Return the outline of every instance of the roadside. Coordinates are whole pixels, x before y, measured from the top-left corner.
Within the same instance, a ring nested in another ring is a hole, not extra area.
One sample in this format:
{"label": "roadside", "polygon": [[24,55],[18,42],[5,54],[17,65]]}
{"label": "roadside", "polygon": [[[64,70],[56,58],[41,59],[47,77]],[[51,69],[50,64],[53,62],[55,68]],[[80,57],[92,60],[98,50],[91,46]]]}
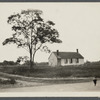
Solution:
{"label": "roadside", "polygon": [[54,84],[50,85],[36,86],[28,87],[14,88],[0,89],[0,92],[8,92],[6,93],[11,92],[21,92],[19,93],[24,92],[34,92],[32,93],[36,92],[40,92],[44,93],[42,92],[46,93],[44,92],[48,93],[51,92],[49,93],[60,92],[99,92],[100,90],[100,82],[99,80],[97,86],[94,86],[93,82],[87,82],[79,83],[75,83],[71,84],[73,83],[67,84]]}
{"label": "roadside", "polygon": [[92,77],[88,78],[76,78],[78,77],[74,78],[76,77],[72,78],[74,77],[60,78],[43,78],[29,77],[22,76],[18,75],[14,75],[0,72],[1,79],[2,78],[6,79],[10,78],[14,78],[16,80],[16,84],[11,85],[13,84],[6,84],[0,85],[1,90],[2,89],[11,88],[16,88],[27,87],[31,87],[46,86],[53,85],[68,84],[72,84],[73,83],[74,84],[79,83],[92,82],[93,78]]}

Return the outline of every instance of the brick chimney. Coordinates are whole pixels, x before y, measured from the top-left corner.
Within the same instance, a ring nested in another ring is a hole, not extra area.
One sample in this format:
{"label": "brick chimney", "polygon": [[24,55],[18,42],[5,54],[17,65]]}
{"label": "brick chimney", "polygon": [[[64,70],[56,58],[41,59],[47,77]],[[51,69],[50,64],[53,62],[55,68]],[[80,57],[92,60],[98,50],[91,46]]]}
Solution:
{"label": "brick chimney", "polygon": [[80,50],[76,49],[76,52],[79,53],[79,51]]}
{"label": "brick chimney", "polygon": [[57,50],[57,56],[59,56],[59,50]]}

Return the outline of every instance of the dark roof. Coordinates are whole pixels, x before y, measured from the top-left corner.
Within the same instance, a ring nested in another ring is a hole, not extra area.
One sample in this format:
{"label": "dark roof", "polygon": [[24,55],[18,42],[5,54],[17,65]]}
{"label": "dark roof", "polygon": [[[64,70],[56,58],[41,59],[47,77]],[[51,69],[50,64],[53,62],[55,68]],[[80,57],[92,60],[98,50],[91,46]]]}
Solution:
{"label": "dark roof", "polygon": [[79,53],[75,52],[59,52],[59,55],[57,56],[57,52],[53,52],[56,56],[58,58],[66,59],[67,58],[83,58],[81,59],[85,58]]}

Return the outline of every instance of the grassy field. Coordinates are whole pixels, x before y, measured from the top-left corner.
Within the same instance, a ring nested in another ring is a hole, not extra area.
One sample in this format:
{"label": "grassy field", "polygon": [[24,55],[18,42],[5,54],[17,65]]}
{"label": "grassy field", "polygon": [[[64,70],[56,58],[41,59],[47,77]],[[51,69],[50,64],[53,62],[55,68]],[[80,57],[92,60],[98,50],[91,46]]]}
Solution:
{"label": "grassy field", "polygon": [[100,79],[100,62],[95,63],[97,62],[93,63],[87,63],[83,65],[75,66],[63,66],[57,67],[43,66],[44,65],[40,66],[34,66],[34,67],[30,72],[29,66],[25,66],[25,65],[23,66],[19,66],[21,65],[17,66],[0,66],[0,72],[8,73],[10,74],[21,75],[31,77],[47,78],[64,77],[64,78],[67,77],[99,77]]}

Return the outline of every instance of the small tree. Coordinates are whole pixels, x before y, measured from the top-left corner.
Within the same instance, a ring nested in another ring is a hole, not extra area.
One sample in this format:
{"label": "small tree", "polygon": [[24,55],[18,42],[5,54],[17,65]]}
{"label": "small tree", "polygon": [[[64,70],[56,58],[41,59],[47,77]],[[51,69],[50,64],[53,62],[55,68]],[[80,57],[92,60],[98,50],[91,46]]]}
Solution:
{"label": "small tree", "polygon": [[42,11],[40,10],[22,10],[21,13],[19,13],[12,15],[9,17],[8,16],[8,20],[7,22],[12,25],[12,29],[14,32],[12,35],[12,37],[5,39],[4,43],[3,41],[3,45],[4,45],[8,43],[13,43],[17,45],[17,47],[21,47],[27,50],[30,54],[30,67],[31,69],[34,63],[34,57],[36,53],[40,48],[44,48],[43,45],[44,44],[48,42],[51,43],[59,43],[63,42],[59,39],[59,34],[57,30],[52,27],[55,25],[54,22],[50,21],[45,22],[41,16],[42,15]]}
{"label": "small tree", "polygon": [[16,63],[19,64],[22,62],[24,63],[28,61],[28,57],[26,56],[22,57],[21,55],[19,58],[18,56]]}

